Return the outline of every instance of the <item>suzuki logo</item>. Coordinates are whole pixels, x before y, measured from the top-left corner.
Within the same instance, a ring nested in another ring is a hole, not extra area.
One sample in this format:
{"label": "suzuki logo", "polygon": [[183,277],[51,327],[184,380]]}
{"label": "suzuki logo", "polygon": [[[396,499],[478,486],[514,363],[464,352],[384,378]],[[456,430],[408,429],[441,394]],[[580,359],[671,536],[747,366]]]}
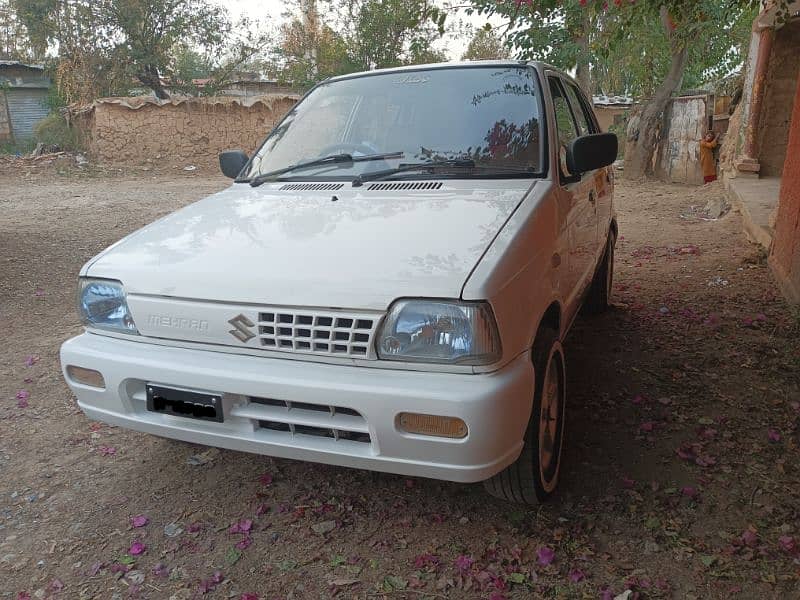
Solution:
{"label": "suzuki logo", "polygon": [[248,328],[254,327],[254,323],[243,314],[238,315],[227,322],[235,328],[228,332],[241,342],[246,343],[256,335]]}

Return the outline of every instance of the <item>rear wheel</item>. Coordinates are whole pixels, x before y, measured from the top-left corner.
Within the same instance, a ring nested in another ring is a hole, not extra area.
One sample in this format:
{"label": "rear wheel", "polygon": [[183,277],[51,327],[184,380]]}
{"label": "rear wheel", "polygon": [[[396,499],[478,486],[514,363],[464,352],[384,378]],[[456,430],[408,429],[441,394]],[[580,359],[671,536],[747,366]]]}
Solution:
{"label": "rear wheel", "polygon": [[486,490],[492,495],[515,503],[534,504],[547,500],[554,492],[558,484],[563,442],[565,406],[565,364],[563,350],[556,331],[547,329],[540,332],[533,350],[535,377],[533,405],[530,420],[525,435],[523,448],[517,461],[484,483]]}
{"label": "rear wheel", "polygon": [[609,233],[607,244],[602,263],[596,272],[588,293],[585,305],[585,310],[591,314],[599,314],[606,311],[610,305],[610,299],[613,283],[614,259],[614,251],[616,239],[615,233],[612,229]]}

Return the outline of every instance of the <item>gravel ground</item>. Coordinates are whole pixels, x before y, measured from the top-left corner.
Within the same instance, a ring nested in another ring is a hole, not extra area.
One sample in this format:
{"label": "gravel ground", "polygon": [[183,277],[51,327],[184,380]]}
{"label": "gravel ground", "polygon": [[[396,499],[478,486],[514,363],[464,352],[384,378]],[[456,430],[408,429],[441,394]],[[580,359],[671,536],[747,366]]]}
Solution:
{"label": "gravel ground", "polygon": [[800,487],[798,423],[800,416],[800,315],[782,302],[761,252],[744,239],[738,214],[707,222],[698,209],[721,188],[698,189],[656,183],[619,185],[617,199],[620,227],[614,309],[602,318],[580,318],[566,343],[569,385],[568,434],[561,492],[549,505],[528,509],[490,499],[482,488],[275,459],[178,443],[91,422],[78,409],[58,370],[58,345],[80,331],[73,306],[77,273],[83,262],[118,238],[160,216],[227,185],[224,179],[200,173],[86,172],[44,164],[0,167],[0,418],[0,598],[244,598],[482,598],[779,598],[800,597]]}

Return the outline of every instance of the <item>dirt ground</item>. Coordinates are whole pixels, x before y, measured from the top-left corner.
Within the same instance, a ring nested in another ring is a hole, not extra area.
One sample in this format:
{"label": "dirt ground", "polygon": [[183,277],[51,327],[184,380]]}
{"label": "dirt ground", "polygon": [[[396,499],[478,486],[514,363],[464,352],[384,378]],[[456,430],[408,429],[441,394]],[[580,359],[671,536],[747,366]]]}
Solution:
{"label": "dirt ground", "polygon": [[580,318],[566,343],[569,385],[568,430],[561,491],[552,503],[530,510],[491,499],[480,487],[337,468],[192,446],[94,423],[80,413],[59,372],[58,351],[61,342],[80,331],[73,306],[77,270],[91,256],[130,231],[227,184],[222,178],[197,172],[76,174],[60,168],[0,169],[0,571],[0,599],[55,598],[239,598],[243,599],[392,598],[516,599],[529,598],[800,598],[800,340],[800,315],[783,304],[761,252],[745,240],[736,212],[716,221],[703,220],[699,209],[720,187],[705,190],[654,183],[618,186],[619,227],[614,310],[600,318]]}

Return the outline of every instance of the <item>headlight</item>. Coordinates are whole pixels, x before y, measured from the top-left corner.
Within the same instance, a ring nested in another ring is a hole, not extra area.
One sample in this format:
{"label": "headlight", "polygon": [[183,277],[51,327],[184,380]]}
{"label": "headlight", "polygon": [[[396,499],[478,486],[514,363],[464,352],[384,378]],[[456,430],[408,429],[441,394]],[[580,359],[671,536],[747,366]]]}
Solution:
{"label": "headlight", "polygon": [[492,364],[501,358],[500,342],[494,318],[488,304],[430,300],[401,300],[393,305],[377,338],[377,351],[379,359],[388,360],[476,365]]}
{"label": "headlight", "polygon": [[95,279],[81,279],[79,287],[78,304],[79,313],[84,324],[88,326],[129,333],[138,334],[136,327],[128,307],[124,289],[121,283],[113,280]]}

